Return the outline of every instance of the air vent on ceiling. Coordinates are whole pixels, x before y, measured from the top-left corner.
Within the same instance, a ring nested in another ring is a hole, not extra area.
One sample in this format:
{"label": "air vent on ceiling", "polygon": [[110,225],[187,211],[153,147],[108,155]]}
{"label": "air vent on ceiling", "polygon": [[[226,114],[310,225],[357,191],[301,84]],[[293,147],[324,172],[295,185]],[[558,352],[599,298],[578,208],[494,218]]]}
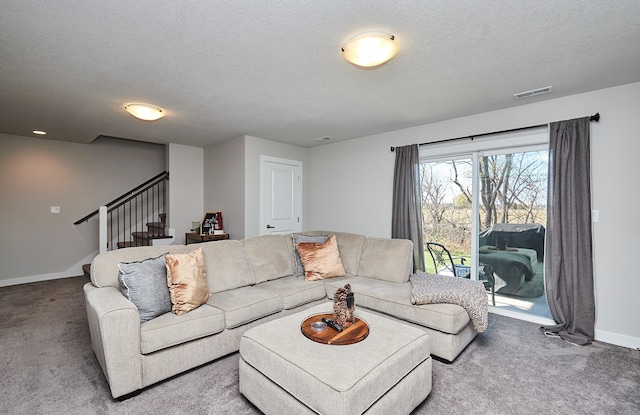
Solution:
{"label": "air vent on ceiling", "polygon": [[531,97],[538,95],[549,93],[552,91],[552,86],[548,86],[546,87],[540,88],[528,91],[526,91],[514,94],[514,98],[517,99],[521,99]]}
{"label": "air vent on ceiling", "polygon": [[322,142],[331,140],[332,138],[333,137],[326,136],[324,137],[314,138],[313,140],[318,142]]}

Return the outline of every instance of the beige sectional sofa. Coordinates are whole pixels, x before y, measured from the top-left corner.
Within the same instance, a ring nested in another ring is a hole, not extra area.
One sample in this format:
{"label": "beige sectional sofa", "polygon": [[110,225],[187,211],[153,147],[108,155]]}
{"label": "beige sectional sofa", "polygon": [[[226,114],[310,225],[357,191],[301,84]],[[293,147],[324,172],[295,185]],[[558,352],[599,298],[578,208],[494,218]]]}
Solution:
{"label": "beige sectional sofa", "polygon": [[[233,240],[219,241],[187,246],[179,245],[127,248],[98,255],[91,264],[91,281],[84,286],[87,313],[92,347],[111,389],[114,399],[125,396],[164,379],[237,351],[242,335],[252,327],[330,301],[336,289],[350,283],[356,299],[356,307],[361,307],[423,329],[429,334],[431,354],[451,362],[477,334],[465,310],[456,304],[412,305],[411,300],[412,243],[408,240],[373,238],[355,234],[325,231],[305,232],[309,235],[335,235],[346,276],[307,282],[303,276],[295,277],[294,243],[291,235],[269,235],[239,241]],[[202,247],[206,264],[206,279],[211,296],[205,304],[180,316],[169,312],[142,323],[137,307],[120,292],[117,263],[139,261],[165,254],[183,254]]]}

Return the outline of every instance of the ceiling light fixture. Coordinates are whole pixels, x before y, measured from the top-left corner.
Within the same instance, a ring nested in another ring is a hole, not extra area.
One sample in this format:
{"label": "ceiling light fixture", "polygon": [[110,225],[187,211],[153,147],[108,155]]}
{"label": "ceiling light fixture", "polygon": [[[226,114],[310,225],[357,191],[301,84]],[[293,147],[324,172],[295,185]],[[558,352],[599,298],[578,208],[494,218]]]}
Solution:
{"label": "ceiling light fixture", "polygon": [[141,103],[129,103],[124,106],[125,110],[135,117],[147,121],[152,121],[156,120],[165,116],[165,113],[163,109],[159,107],[153,105]]}
{"label": "ceiling light fixture", "polygon": [[32,133],[38,135],[46,135],[47,133],[45,131],[39,130],[33,130]]}
{"label": "ceiling light fixture", "polygon": [[343,56],[345,60],[357,66],[365,68],[375,68],[389,61],[397,55],[399,48],[397,41],[395,40],[395,36],[380,32],[367,32],[358,35],[347,41],[342,47]]}

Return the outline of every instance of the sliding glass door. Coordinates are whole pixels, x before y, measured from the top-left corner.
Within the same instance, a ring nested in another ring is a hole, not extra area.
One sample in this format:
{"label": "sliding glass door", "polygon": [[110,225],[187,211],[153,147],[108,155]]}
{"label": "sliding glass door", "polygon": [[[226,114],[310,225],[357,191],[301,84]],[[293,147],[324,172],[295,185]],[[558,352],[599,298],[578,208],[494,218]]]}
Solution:
{"label": "sliding glass door", "polygon": [[[457,262],[463,262],[471,267],[471,278],[477,279],[485,270],[495,277],[495,286],[487,292],[495,291],[495,309],[530,314],[546,318],[551,318],[544,292],[544,242],[546,218],[547,176],[547,146],[543,145],[485,151],[475,151],[470,154],[432,157],[423,157],[421,165],[424,241],[436,242],[446,247]],[[441,272],[434,264],[427,249],[425,255],[427,272]]]}
{"label": "sliding glass door", "polygon": [[[463,262],[467,265],[471,265],[472,225],[472,191],[473,167],[472,158],[464,156],[456,159],[448,158],[423,161],[420,168],[423,217],[423,228],[424,241],[436,242],[446,247],[452,255],[457,259],[456,263]],[[427,250],[425,254],[425,264],[427,272],[438,273],[440,265],[434,261]]]}

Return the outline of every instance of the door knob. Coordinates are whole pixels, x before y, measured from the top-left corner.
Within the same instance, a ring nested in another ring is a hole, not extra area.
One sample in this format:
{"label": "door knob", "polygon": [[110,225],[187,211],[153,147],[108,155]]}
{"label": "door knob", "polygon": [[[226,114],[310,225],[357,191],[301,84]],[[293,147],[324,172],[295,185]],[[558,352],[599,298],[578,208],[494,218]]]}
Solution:
{"label": "door knob", "polygon": [[266,228],[269,229],[274,229],[275,227],[276,226],[267,225]]}

